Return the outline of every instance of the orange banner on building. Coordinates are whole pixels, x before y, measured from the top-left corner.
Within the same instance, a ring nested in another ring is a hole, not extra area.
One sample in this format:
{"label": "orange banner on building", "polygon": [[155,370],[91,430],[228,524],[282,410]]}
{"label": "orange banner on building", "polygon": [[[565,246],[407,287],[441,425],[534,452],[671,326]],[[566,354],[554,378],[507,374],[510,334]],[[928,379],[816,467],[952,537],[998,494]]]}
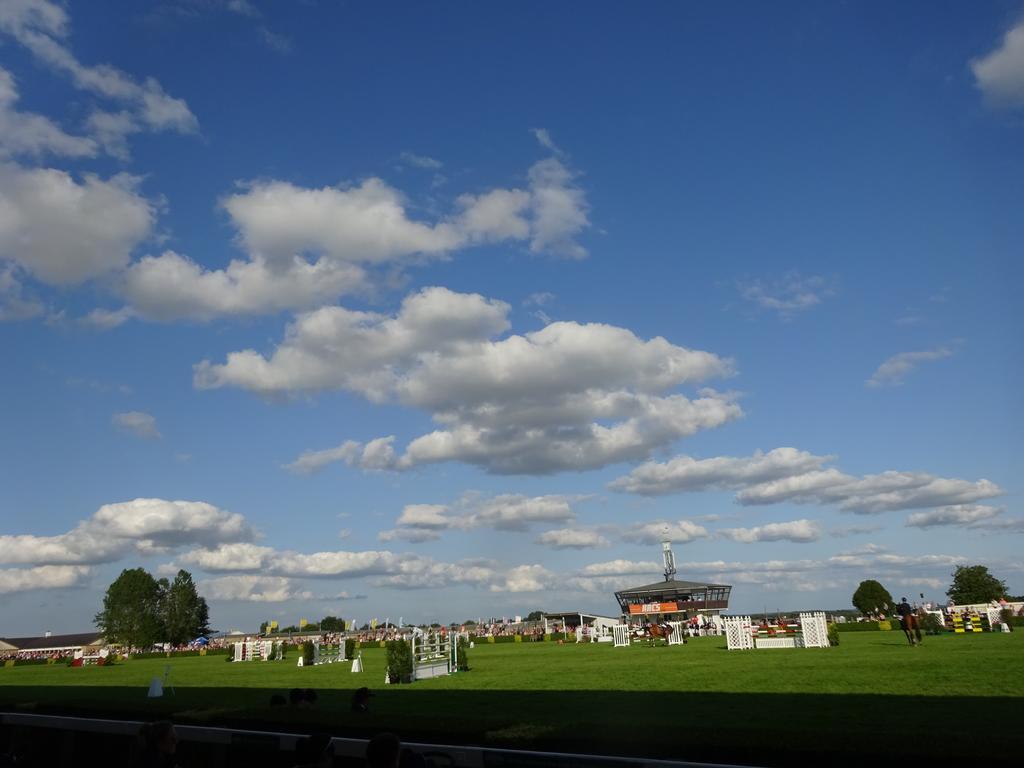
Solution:
{"label": "orange banner on building", "polygon": [[680,611],[677,602],[653,602],[655,603],[635,604],[629,606],[629,613],[634,615],[637,614],[649,614],[668,613]]}

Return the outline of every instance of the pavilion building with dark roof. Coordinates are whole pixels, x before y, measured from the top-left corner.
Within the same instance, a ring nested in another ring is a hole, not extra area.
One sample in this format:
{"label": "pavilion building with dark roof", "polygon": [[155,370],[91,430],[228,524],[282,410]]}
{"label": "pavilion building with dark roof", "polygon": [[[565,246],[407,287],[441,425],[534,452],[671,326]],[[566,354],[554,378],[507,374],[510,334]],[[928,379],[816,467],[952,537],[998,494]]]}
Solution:
{"label": "pavilion building with dark roof", "polygon": [[623,616],[630,622],[641,621],[645,618],[658,621],[687,619],[697,614],[716,615],[727,609],[731,590],[729,585],[679,580],[675,579],[676,569],[670,541],[666,538],[662,542],[663,556],[665,567],[663,580],[649,584],[615,592]]}
{"label": "pavilion building with dark roof", "polygon": [[0,638],[0,654],[33,653],[69,653],[80,650],[86,653],[98,650],[106,644],[102,632],[90,632],[73,634],[55,635],[48,633],[42,636],[28,637],[12,637]]}

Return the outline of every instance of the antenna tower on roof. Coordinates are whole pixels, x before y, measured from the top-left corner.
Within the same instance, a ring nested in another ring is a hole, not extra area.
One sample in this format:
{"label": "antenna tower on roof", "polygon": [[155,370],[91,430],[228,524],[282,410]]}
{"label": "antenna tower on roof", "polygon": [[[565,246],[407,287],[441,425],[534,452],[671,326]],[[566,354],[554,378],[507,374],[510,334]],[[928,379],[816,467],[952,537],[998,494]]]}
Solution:
{"label": "antenna tower on roof", "polygon": [[671,547],[671,542],[668,536],[668,528],[666,527],[662,541],[664,568],[664,577],[666,582],[672,581],[675,577],[676,571],[674,556]]}

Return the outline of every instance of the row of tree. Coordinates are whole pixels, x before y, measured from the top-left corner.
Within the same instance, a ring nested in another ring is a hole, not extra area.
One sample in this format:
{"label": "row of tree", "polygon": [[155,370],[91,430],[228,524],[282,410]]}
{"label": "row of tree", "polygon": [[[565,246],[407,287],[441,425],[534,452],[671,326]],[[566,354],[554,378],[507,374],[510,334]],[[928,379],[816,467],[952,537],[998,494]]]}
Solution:
{"label": "row of tree", "polygon": [[[952,582],[946,593],[947,597],[956,604],[963,605],[986,603],[1008,597],[1006,583],[991,574],[986,566],[979,565],[957,566],[952,575]],[[861,612],[868,615],[878,614],[895,605],[894,599],[887,589],[876,580],[866,580],[861,582],[852,597],[852,604]]]}
{"label": "row of tree", "polygon": [[95,623],[109,643],[147,648],[157,643],[166,642],[176,645],[185,644],[209,632],[209,613],[206,600],[198,595],[191,573],[180,569],[172,582],[164,578],[156,579],[143,568],[124,569],[119,577],[109,586],[103,600],[103,610],[95,616]]}

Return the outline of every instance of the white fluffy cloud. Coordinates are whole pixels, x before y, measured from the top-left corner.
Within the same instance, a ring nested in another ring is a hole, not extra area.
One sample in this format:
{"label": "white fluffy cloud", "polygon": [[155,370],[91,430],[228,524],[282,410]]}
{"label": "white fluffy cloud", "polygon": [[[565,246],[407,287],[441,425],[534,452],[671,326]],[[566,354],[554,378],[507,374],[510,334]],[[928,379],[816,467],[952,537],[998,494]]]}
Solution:
{"label": "white fluffy cloud", "polygon": [[320,256],[335,262],[378,264],[416,257],[439,256],[477,241],[530,240],[531,251],[586,255],[573,239],[587,224],[585,193],[571,184],[573,175],[560,161],[550,158],[537,163],[530,169],[528,190],[496,188],[481,194],[459,196],[454,214],[430,223],[409,218],[403,193],[376,177],[352,186],[308,188],[277,180],[249,182],[242,190],[221,200],[237,229],[241,242],[252,257],[272,264],[290,261],[296,254]]}
{"label": "white fluffy cloud", "polygon": [[543,566],[538,564],[517,566],[509,570],[502,581],[490,585],[490,590],[496,592],[509,592],[513,593],[538,592],[548,589],[554,581],[555,575]]}
{"label": "white fluffy cloud", "polygon": [[530,249],[536,253],[552,252],[570,258],[579,259],[587,257],[587,251],[575,241],[575,237],[589,226],[588,208],[583,191],[574,182],[575,174],[556,158],[549,158],[534,165],[528,173],[533,222],[531,230]]}
{"label": "white fluffy cloud", "polygon": [[858,478],[830,469],[751,486],[742,490],[737,495],[738,502],[745,505],[771,504],[787,501],[798,503],[838,504],[841,511],[870,514],[896,510],[913,509],[971,503],[1003,494],[1003,489],[985,478],[975,482],[959,479],[938,477],[922,472],[906,472],[890,471]]}
{"label": "white fluffy cloud", "polygon": [[[427,259],[447,258],[452,252],[481,243],[510,241],[529,243],[531,251],[581,257],[587,253],[574,239],[587,226],[585,193],[573,183],[574,174],[558,160],[551,157],[532,166],[527,189],[496,189],[457,197],[451,214],[428,221],[411,218],[403,193],[380,178],[368,178],[357,184],[310,188],[279,180],[250,181],[220,201],[237,231],[237,240],[248,256],[219,269],[208,269],[173,251],[145,257],[128,269],[120,282],[120,292],[136,315],[160,321],[181,319],[206,320],[219,316],[271,313],[287,309],[305,310],[357,292],[368,292],[378,280],[393,278],[395,269]],[[117,115],[103,115],[102,124],[116,122]],[[344,321],[346,310],[332,308]]]}
{"label": "white fluffy cloud", "polygon": [[397,519],[395,530],[381,532],[378,537],[382,542],[398,539],[415,542],[437,539],[442,530],[468,530],[478,528],[511,531],[525,531],[533,524],[570,522],[576,518],[572,507],[573,497],[554,495],[531,497],[514,494],[501,494],[490,498],[470,491],[465,494],[453,505],[419,504],[407,505]]}
{"label": "white fluffy cloud", "polygon": [[198,122],[184,100],[169,96],[155,79],[149,77],[140,83],[124,72],[108,64],[91,66],[82,64],[64,43],[70,32],[70,21],[64,7],[50,0],[9,0],[0,5],[0,32],[10,35],[33,54],[38,60],[56,71],[67,75],[76,88],[121,105],[128,116],[126,133],[146,129],[159,131],[170,130],[189,134],[198,130]]}
{"label": "white fluffy cloud", "polygon": [[899,353],[884,361],[866,382],[867,386],[875,388],[891,385],[901,385],[904,380],[920,363],[951,357],[954,353],[952,348],[941,346],[928,350]]}
{"label": "white fluffy cloud", "polygon": [[988,521],[1002,514],[1003,510],[992,506],[972,504],[963,504],[944,507],[932,510],[914,513],[908,516],[906,524],[911,527],[926,528],[941,526],[956,526],[967,527]]}
{"label": "white fluffy cloud", "polygon": [[736,500],[743,505],[773,504],[788,501],[798,503],[837,504],[842,511],[868,514],[896,510],[967,504],[1001,495],[1004,490],[985,478],[974,482],[953,478],[941,478],[927,473],[890,471],[857,477],[823,466],[835,457],[817,456],[792,448],[781,448],[743,458],[723,457],[699,460],[682,455],[664,463],[647,462],[609,485],[616,490],[649,495],[688,491],[719,490],[737,490]]}
{"label": "white fluffy cloud", "polygon": [[636,543],[651,545],[660,543],[663,539],[667,538],[676,543],[684,543],[708,536],[708,530],[702,526],[687,520],[677,521],[658,521],[634,524],[623,533],[623,539]]}
{"label": "white fluffy cloud", "polygon": [[93,564],[114,561],[133,552],[145,554],[194,545],[212,547],[224,542],[236,542],[251,539],[254,533],[241,515],[230,513],[204,502],[139,498],[131,501],[104,505],[91,517],[81,522],[70,532],[53,536],[19,535],[0,535],[0,563],[47,565]]}
{"label": "white fluffy cloud", "polygon": [[220,316],[271,313],[283,310],[308,308],[366,288],[366,275],[358,265],[341,264],[322,259],[314,262],[296,256],[273,265],[261,260],[233,260],[224,269],[208,269],[172,250],[157,256],[147,256],[134,263],[120,276],[119,291],[136,314],[152,320],[169,321],[185,318],[204,321]]}
{"label": "white fluffy cloud", "polygon": [[544,532],[536,539],[536,543],[557,549],[584,549],[608,546],[610,542],[597,531],[583,528],[566,528],[551,530]]}
{"label": "white fluffy cloud", "polygon": [[82,585],[90,573],[90,568],[82,566],[47,565],[38,567],[19,569],[0,569],[0,594],[20,593],[33,590],[58,589],[64,589]]}
{"label": "white fluffy cloud", "polygon": [[402,194],[381,179],[371,178],[354,187],[303,188],[283,181],[252,182],[241,191],[223,199],[222,203],[239,232],[239,238],[252,257],[271,263],[288,262],[297,254],[321,255],[333,261],[357,263],[382,263],[416,255],[440,255],[461,245],[464,238],[453,224],[445,221],[432,224],[409,219]]}
{"label": "white fluffy cloud", "polygon": [[649,575],[653,577],[661,573],[663,568],[662,564],[651,561],[632,561],[620,559],[590,564],[581,569],[582,574],[588,576],[640,576]]}
{"label": "white fluffy cloud", "polygon": [[8,164],[0,164],[0,260],[14,261],[39,280],[54,285],[72,285],[126,266],[136,245],[150,236],[155,216],[154,205],[137,193],[138,178],[120,173],[106,180],[87,173],[79,183],[66,172],[52,169],[24,169]]}
{"label": "white fluffy cloud", "polygon": [[821,303],[825,298],[833,293],[828,281],[820,276],[802,276],[798,273],[789,273],[781,278],[767,281],[759,279],[739,282],[738,287],[741,297],[763,309],[774,311],[784,318],[789,318],[800,312],[805,311]]}
{"label": "white fluffy cloud", "polygon": [[115,413],[112,418],[113,424],[119,429],[123,431],[145,439],[158,439],[162,436],[157,428],[155,417],[150,414],[138,411]]}
{"label": "white fluffy cloud", "polygon": [[404,588],[438,588],[461,585],[506,588],[510,578],[514,581],[520,573],[516,567],[503,572],[490,562],[470,559],[452,563],[414,554],[397,554],[387,550],[298,552],[242,543],[235,543],[190,551],[178,559],[180,564],[197,567],[210,573],[272,577],[286,579],[313,579],[368,578],[374,586]]}
{"label": "white fluffy cloud", "polygon": [[[553,323],[536,332],[491,340],[508,327],[508,304],[434,286],[407,297],[396,315],[389,316],[330,307],[301,315],[289,326],[284,340],[268,358],[253,350],[230,353],[223,365],[205,361],[196,366],[195,383],[198,388],[239,387],[267,395],[341,389],[358,393],[375,402],[395,401],[430,412],[442,428],[413,440],[392,465],[399,470],[421,464],[457,460],[480,465],[494,473],[540,473],[589,468],[646,457],[651,451],[703,429],[713,428],[742,415],[730,396],[707,390],[695,400],[667,391],[733,372],[730,362],[710,353],[678,347],[659,337],[644,342],[626,329],[601,324]],[[306,453],[291,468],[315,469],[333,460],[350,461],[357,446]]]}
{"label": "white fluffy cloud", "polygon": [[976,79],[976,85],[982,92],[987,102],[994,106],[1011,108],[1024,106],[1024,23],[1020,23],[1007,31],[1000,45],[986,55],[970,62],[970,67]]}
{"label": "white fluffy cloud", "polygon": [[310,474],[316,472],[333,463],[342,462],[347,465],[369,470],[392,468],[394,463],[393,437],[377,438],[365,444],[349,440],[334,448],[304,452],[294,461],[284,466],[290,471],[301,474]]}
{"label": "white fluffy cloud", "polygon": [[91,157],[97,154],[97,142],[90,138],[70,135],[45,116],[17,111],[15,105],[18,99],[17,85],[11,73],[0,66],[0,155],[27,155],[38,156],[46,153],[72,157]]}
{"label": "white fluffy cloud", "polygon": [[723,529],[718,532],[720,536],[744,543],[782,541],[805,543],[817,541],[821,536],[821,527],[819,523],[806,519],[777,523],[772,523],[749,528],[735,528]]}
{"label": "white fluffy cloud", "polygon": [[314,599],[314,593],[296,586],[293,580],[283,577],[248,575],[235,575],[203,580],[197,584],[197,588],[206,598],[216,601],[276,602]]}
{"label": "white fluffy cloud", "polygon": [[608,486],[615,490],[646,495],[659,495],[684,491],[727,490],[803,474],[821,469],[823,464],[835,458],[831,456],[818,456],[790,447],[780,447],[765,453],[759,451],[749,458],[719,457],[700,460],[684,455],[678,456],[664,463],[648,462],[636,468],[627,476],[614,481]]}

